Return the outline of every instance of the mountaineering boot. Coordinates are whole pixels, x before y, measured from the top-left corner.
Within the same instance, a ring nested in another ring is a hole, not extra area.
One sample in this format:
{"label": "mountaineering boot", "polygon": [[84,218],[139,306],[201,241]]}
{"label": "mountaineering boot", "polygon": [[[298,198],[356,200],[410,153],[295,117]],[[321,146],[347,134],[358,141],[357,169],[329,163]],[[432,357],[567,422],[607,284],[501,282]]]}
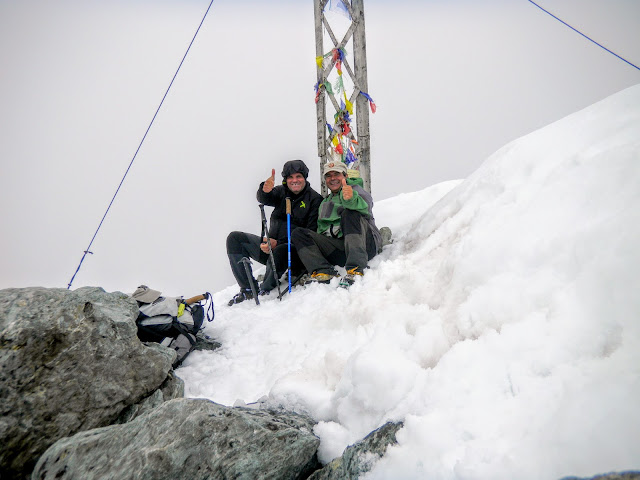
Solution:
{"label": "mountaineering boot", "polygon": [[228,302],[228,306],[231,306],[235,304],[243,302],[243,301],[253,299],[254,297],[252,292],[251,289],[241,289],[239,293],[237,294]]}
{"label": "mountaineering boot", "polygon": [[313,272],[310,277],[306,284],[312,283],[316,283],[329,284],[332,278],[340,277],[336,271],[334,271],[330,273],[318,272]]}
{"label": "mountaineering boot", "polygon": [[292,278],[292,287],[300,286],[304,286],[305,285],[311,281],[311,275],[305,272],[304,273],[300,273]]}
{"label": "mountaineering boot", "polygon": [[354,266],[354,268],[347,270],[347,272],[340,282],[338,287],[347,288],[355,282],[357,277],[362,277],[363,273],[357,269],[359,268]]}

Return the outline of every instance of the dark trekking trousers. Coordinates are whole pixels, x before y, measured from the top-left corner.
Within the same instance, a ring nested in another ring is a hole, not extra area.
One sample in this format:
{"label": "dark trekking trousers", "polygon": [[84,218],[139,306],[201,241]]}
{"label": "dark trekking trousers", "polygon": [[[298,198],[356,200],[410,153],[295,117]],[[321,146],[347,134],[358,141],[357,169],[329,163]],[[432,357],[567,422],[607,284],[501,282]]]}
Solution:
{"label": "dark trekking trousers", "polygon": [[342,213],[340,225],[343,237],[339,238],[332,237],[306,229],[298,228],[292,232],[292,245],[296,247],[300,259],[308,272],[333,273],[335,264],[341,266],[348,270],[356,268],[363,273],[368,264],[368,260],[372,259],[377,253],[374,237],[367,220],[363,215],[354,210],[344,209]]}
{"label": "dark trekking trousers", "polygon": [[[226,244],[227,248],[227,254],[229,259],[232,272],[239,286],[243,289],[248,290],[252,288],[247,277],[244,265],[239,261],[244,257],[250,258],[266,266],[265,274],[263,282],[259,287],[251,271],[251,278],[257,290],[261,290],[269,291],[273,289],[277,286],[272,272],[272,268],[269,260],[269,255],[260,250],[260,245],[263,239],[259,236],[243,232],[235,231],[228,235]],[[273,250],[278,280],[287,269],[288,265],[288,248],[286,243],[282,243],[277,245]],[[297,275],[303,270],[303,266],[293,246],[291,250],[292,268],[292,275]]]}

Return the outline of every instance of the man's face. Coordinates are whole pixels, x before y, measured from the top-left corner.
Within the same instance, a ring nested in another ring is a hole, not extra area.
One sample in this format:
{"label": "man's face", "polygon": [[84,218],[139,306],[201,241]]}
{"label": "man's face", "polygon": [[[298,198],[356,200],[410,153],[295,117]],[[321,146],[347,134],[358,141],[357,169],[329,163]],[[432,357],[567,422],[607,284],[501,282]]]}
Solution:
{"label": "man's face", "polygon": [[331,171],[325,174],[325,182],[329,190],[334,194],[338,193],[342,186],[342,182],[344,175],[340,172]]}
{"label": "man's face", "polygon": [[306,183],[304,177],[301,173],[294,173],[286,178],[287,187],[292,193],[296,194],[301,192],[304,188]]}

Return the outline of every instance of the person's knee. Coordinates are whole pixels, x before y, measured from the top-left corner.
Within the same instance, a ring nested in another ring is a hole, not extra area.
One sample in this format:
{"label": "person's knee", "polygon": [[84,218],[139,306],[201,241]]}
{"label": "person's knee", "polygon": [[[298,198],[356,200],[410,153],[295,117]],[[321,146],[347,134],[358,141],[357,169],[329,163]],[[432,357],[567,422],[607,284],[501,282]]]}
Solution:
{"label": "person's knee", "polygon": [[364,217],[360,212],[353,210],[345,209],[341,215],[341,228],[344,235],[355,233],[356,234],[362,234],[362,221]]}
{"label": "person's knee", "polygon": [[227,235],[226,243],[227,253],[241,253],[241,244],[245,236],[244,232],[232,231]]}
{"label": "person's knee", "polygon": [[291,238],[292,242],[295,240],[299,239],[304,233],[307,229],[301,228],[295,228],[291,233]]}
{"label": "person's knee", "polygon": [[362,213],[360,211],[348,209],[344,209],[341,214],[341,220],[345,220],[358,221],[358,222],[364,217]]}
{"label": "person's knee", "polygon": [[304,228],[297,228],[291,232],[291,243],[298,249],[302,248],[313,243],[311,239],[311,230]]}

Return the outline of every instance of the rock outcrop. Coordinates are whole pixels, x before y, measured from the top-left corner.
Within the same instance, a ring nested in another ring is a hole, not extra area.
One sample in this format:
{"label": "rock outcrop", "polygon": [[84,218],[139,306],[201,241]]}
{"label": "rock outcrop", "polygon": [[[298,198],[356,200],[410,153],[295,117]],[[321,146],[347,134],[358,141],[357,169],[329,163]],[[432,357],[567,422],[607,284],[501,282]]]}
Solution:
{"label": "rock outcrop", "polygon": [[177,399],[165,403],[128,423],[79,433],[72,437],[59,440],[41,457],[33,473],[32,479],[82,479],[115,478],[123,480],[140,478],[197,480],[202,479],[303,479],[318,467],[316,457],[319,439],[312,434],[313,420],[297,414],[221,406],[205,399]]}
{"label": "rock outcrop", "polygon": [[[142,344],[136,334],[137,303],[125,294],[86,287],[74,291],[39,288],[0,290],[0,419],[0,478],[132,478],[144,471],[147,478],[305,478],[320,466],[315,455],[320,440],[312,434],[313,420],[293,413],[225,407],[206,400],[183,399],[184,385],[171,368],[176,352],[156,344]],[[216,349],[220,344],[199,334],[196,349]],[[37,469],[32,473],[33,467],[41,456]]]}
{"label": "rock outcrop", "polygon": [[152,394],[165,382],[176,352],[154,344],[146,346],[137,339],[135,320],[138,311],[136,302],[120,292],[106,293],[103,289],[86,287],[74,291],[38,288],[10,289],[0,291],[0,415],[0,478],[23,478],[30,473],[39,456],[58,439],[86,430],[111,424],[127,409]]}
{"label": "rock outcrop", "polygon": [[[394,445],[401,423],[388,423],[344,451],[343,455],[321,469],[315,454],[320,441],[312,432],[315,420],[292,412],[269,410],[266,401],[240,407],[225,407],[203,399],[184,399],[184,383],[170,368],[176,356],[175,351],[154,343],[144,344],[138,340],[135,320],[138,313],[138,304],[125,294],[87,287],[75,290],[32,288],[0,290],[0,473],[0,478],[65,479],[140,478],[161,479],[256,479],[260,478],[330,480],[357,479],[371,471],[390,445]],[[589,480],[640,480],[640,472],[630,471],[596,476]],[[221,344],[199,333],[195,349],[216,349]],[[564,480],[588,480],[567,476]]]}
{"label": "rock outcrop", "polygon": [[175,372],[170,371],[165,380],[155,391],[140,401],[126,408],[122,412],[114,423],[120,424],[125,423],[157,407],[166,401],[184,397],[184,383],[182,379],[176,376]]}
{"label": "rock outcrop", "polygon": [[362,475],[370,471],[378,460],[384,456],[388,446],[396,444],[396,433],[404,425],[401,423],[393,423],[389,422],[371,433],[362,440],[353,445],[349,446],[342,455],[325,466],[322,470],[318,470],[309,477],[309,480],[335,480],[358,479]]}

